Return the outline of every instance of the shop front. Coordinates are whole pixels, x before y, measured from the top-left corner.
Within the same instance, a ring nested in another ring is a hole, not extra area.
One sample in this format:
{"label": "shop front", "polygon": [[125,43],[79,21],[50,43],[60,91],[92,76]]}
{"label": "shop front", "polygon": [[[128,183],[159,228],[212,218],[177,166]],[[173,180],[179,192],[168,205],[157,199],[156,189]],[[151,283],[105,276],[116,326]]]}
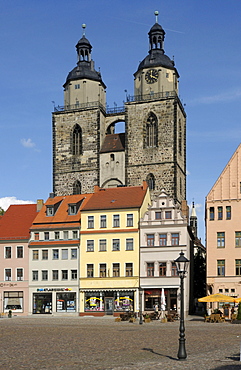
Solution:
{"label": "shop front", "polygon": [[84,300],[84,307],[80,313],[80,316],[91,315],[96,316],[111,315],[118,316],[120,312],[133,311],[135,306],[135,290],[87,290],[85,291],[81,291],[81,300]]}
{"label": "shop front", "polygon": [[[162,289],[145,289],[144,292],[144,310],[147,311],[152,311],[154,310],[156,305],[158,305],[160,311],[161,308],[162,300],[161,294],[162,296]],[[170,311],[177,310],[177,288],[164,288],[165,299],[166,307],[165,311]]]}
{"label": "shop front", "polygon": [[73,292],[70,288],[38,288],[37,292],[33,292],[33,297],[32,314],[44,314],[73,313],[77,313],[77,292]]}

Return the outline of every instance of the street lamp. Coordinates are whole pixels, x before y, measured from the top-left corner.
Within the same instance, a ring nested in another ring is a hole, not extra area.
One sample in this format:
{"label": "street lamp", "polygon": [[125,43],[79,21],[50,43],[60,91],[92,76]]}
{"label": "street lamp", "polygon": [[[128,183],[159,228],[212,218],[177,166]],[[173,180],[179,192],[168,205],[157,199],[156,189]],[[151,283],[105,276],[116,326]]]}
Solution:
{"label": "street lamp", "polygon": [[185,277],[187,270],[189,261],[184,255],[183,251],[181,251],[180,255],[175,261],[177,267],[177,271],[180,278],[180,286],[181,296],[180,317],[179,338],[179,343],[178,358],[181,360],[185,360],[187,356],[185,346],[185,336],[184,315],[184,290],[183,281]]}
{"label": "street lamp", "polygon": [[139,324],[142,325],[143,323],[142,307],[142,300],[143,290],[140,286],[139,290],[139,294],[140,292],[139,297],[139,313],[140,317]]}

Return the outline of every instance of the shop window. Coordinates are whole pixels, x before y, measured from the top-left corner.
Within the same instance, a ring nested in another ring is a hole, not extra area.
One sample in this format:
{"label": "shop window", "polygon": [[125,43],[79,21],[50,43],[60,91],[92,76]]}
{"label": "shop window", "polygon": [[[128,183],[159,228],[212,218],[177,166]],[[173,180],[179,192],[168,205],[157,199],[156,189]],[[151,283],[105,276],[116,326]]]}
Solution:
{"label": "shop window", "polygon": [[76,270],[71,270],[71,280],[77,280],[77,270],[75,269]]}
{"label": "shop window", "polygon": [[73,239],[76,239],[74,240],[78,239],[78,232],[79,231],[75,230],[73,232]]}
{"label": "shop window", "polygon": [[153,277],[154,275],[154,263],[150,262],[152,263],[147,263],[147,276],[149,277]]}
{"label": "shop window", "polygon": [[241,260],[240,259],[236,259],[235,262],[236,272],[236,276],[241,276]]}
{"label": "shop window", "polygon": [[77,248],[72,248],[71,251],[71,259],[77,259]]}
{"label": "shop window", "polygon": [[166,276],[166,262],[159,262],[159,276]]}
{"label": "shop window", "polygon": [[127,227],[133,227],[133,214],[127,214]]}
{"label": "shop window", "polygon": [[172,262],[172,268],[171,272],[172,276],[178,276],[177,267],[175,262]]}
{"label": "shop window", "polygon": [[43,281],[47,281],[48,279],[48,271],[46,270],[42,270],[42,279]]}
{"label": "shop window", "polygon": [[17,281],[23,281],[23,268],[17,268]]}
{"label": "shop window", "polygon": [[33,260],[38,260],[39,258],[39,250],[33,250],[33,254],[32,257],[33,255]]}
{"label": "shop window", "polygon": [[106,264],[100,264],[100,276],[99,274],[100,278],[106,277]]}
{"label": "shop window", "polygon": [[166,246],[167,244],[167,234],[159,234],[159,245],[162,246]]}
{"label": "shop window", "polygon": [[172,246],[176,246],[179,245],[179,234],[177,233],[172,233],[171,236],[171,240]]}
{"label": "shop window", "polygon": [[147,234],[147,246],[149,247],[153,247],[154,245],[154,234]]}
{"label": "shop window", "polygon": [[87,240],[87,252],[94,252],[94,240]]}
{"label": "shop window", "polygon": [[69,236],[69,232],[67,231],[63,231],[63,236],[64,240],[68,240]]}
{"label": "shop window", "polygon": [[48,293],[42,292],[40,293],[33,293],[33,314],[51,314],[52,312],[52,293]]}
{"label": "shop window", "polygon": [[217,275],[220,276],[225,276],[225,260],[217,260]]}
{"label": "shop window", "polygon": [[42,260],[48,260],[48,250],[42,250]]}
{"label": "shop window", "polygon": [[217,247],[220,248],[224,248],[225,246],[225,232],[217,232]]}
{"label": "shop window", "polygon": [[88,216],[88,226],[89,230],[90,228],[94,228],[94,216]]}
{"label": "shop window", "polygon": [[241,247],[241,232],[239,231],[240,232],[235,232],[235,246],[237,247]]}
{"label": "shop window", "polygon": [[55,231],[55,240],[59,240],[60,238],[60,232],[59,231]]}
{"label": "shop window", "polygon": [[11,257],[11,247],[5,247],[5,257],[6,259],[10,259]]}
{"label": "shop window", "polygon": [[59,271],[57,270],[52,270],[52,280],[58,280],[59,278]]}
{"label": "shop window", "polygon": [[120,251],[120,239],[113,239],[112,244],[112,250],[115,251]]}
{"label": "shop window", "polygon": [[218,208],[218,220],[222,220],[223,218],[223,208],[224,207],[220,206]]}
{"label": "shop window", "polygon": [[53,249],[53,258],[54,260],[58,260],[59,258],[59,249]]}
{"label": "shop window", "polygon": [[87,278],[91,278],[94,277],[94,265],[92,264],[87,264]]}
{"label": "shop window", "polygon": [[129,251],[134,249],[134,245],[133,238],[127,238],[126,241],[126,250],[130,250]]}
{"label": "shop window", "polygon": [[39,232],[35,232],[37,233],[34,233],[34,240],[39,240]]}
{"label": "shop window", "polygon": [[171,219],[172,217],[172,212],[170,211],[165,211],[165,219]]}
{"label": "shop window", "polygon": [[23,258],[23,246],[17,246],[17,258]]}
{"label": "shop window", "polygon": [[69,293],[65,292],[67,293],[57,293],[56,296],[56,300],[57,312],[76,312],[76,293]]}
{"label": "shop window", "polygon": [[68,249],[62,249],[62,260],[67,260],[68,258]]}
{"label": "shop window", "polygon": [[99,242],[99,251],[106,251],[106,239],[100,239]]}
{"label": "shop window", "polygon": [[119,227],[120,226],[120,222],[119,215],[113,215],[113,227]]}
{"label": "shop window", "polygon": [[15,312],[23,312],[23,291],[5,291],[3,296],[4,300],[4,312],[9,312],[7,311],[11,310]]}
{"label": "shop window", "polygon": [[49,232],[44,232],[44,238],[45,240],[49,240]]}
{"label": "shop window", "polygon": [[161,218],[161,213],[162,212],[159,211],[155,212],[155,218],[156,220],[160,220]]}
{"label": "shop window", "polygon": [[101,215],[100,218],[100,228],[106,228],[106,215]]}
{"label": "shop window", "polygon": [[11,269],[5,269],[5,281],[11,281],[12,279],[12,274]]}
{"label": "shop window", "polygon": [[32,280],[34,281],[38,281],[38,271],[37,270],[33,270],[32,273]]}
{"label": "shop window", "polygon": [[62,280],[68,280],[68,270],[62,270]]}
{"label": "shop window", "polygon": [[214,220],[215,215],[214,214],[214,207],[210,207],[209,212],[210,220]]}
{"label": "shop window", "polygon": [[113,263],[113,277],[119,277],[120,275],[120,264],[118,263]]}
{"label": "shop window", "polygon": [[130,277],[133,276],[133,264],[131,263],[126,263],[126,277]]}

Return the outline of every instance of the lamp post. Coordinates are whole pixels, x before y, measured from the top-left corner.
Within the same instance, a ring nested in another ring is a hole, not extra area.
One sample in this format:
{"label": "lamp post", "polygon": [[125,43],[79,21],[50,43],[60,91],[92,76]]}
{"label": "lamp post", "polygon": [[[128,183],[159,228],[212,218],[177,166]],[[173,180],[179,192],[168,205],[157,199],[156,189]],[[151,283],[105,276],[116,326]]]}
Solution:
{"label": "lamp post", "polygon": [[142,300],[143,290],[140,286],[139,290],[139,294],[140,292],[139,297],[139,316],[140,314],[139,324],[142,325],[143,323],[142,307]]}
{"label": "lamp post", "polygon": [[183,281],[185,277],[187,270],[189,261],[184,255],[183,251],[181,251],[180,255],[175,261],[177,267],[177,271],[180,278],[180,286],[181,296],[180,317],[179,338],[179,346],[178,355],[177,355],[180,360],[185,360],[187,356],[185,346],[185,336],[184,315],[184,290]]}

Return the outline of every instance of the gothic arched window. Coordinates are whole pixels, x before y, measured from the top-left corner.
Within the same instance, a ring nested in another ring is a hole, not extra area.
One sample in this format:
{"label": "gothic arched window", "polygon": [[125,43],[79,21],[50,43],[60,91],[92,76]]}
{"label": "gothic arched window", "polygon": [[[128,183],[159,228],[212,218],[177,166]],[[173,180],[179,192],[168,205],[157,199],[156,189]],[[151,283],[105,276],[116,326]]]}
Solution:
{"label": "gothic arched window", "polygon": [[157,147],[158,139],[158,132],[157,117],[152,113],[150,113],[146,123],[146,147]]}
{"label": "gothic arched window", "polygon": [[154,190],[155,188],[155,179],[153,174],[151,173],[147,175],[146,180],[146,181],[148,185],[150,190]]}
{"label": "gothic arched window", "polygon": [[81,194],[81,185],[80,180],[79,182],[78,180],[74,182],[73,187],[73,195],[80,194]]}
{"label": "gothic arched window", "polygon": [[74,155],[78,155],[82,154],[82,131],[79,125],[76,124],[73,131],[72,142],[72,154]]}

